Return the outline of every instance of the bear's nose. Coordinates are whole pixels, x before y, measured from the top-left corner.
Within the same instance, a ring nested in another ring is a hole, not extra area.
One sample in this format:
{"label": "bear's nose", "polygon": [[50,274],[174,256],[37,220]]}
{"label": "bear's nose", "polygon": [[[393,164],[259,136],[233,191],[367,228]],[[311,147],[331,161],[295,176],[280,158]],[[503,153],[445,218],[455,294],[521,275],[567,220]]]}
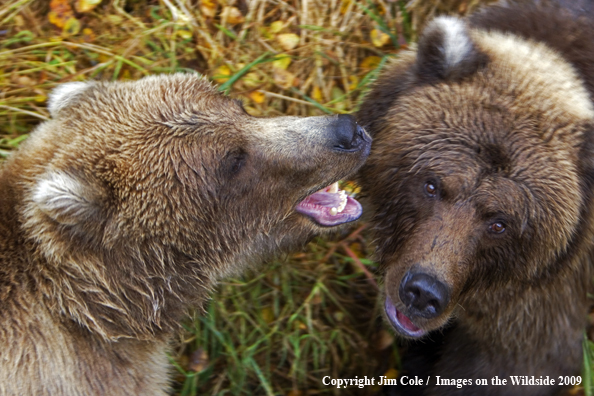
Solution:
{"label": "bear's nose", "polygon": [[412,273],[408,272],[401,282],[399,290],[399,296],[401,300],[407,307],[410,316],[417,316],[429,319],[436,317],[442,313],[449,302],[449,290],[447,286],[433,276],[425,273]]}
{"label": "bear's nose", "polygon": [[362,143],[370,139],[364,129],[356,123],[355,118],[349,115],[338,115],[336,120],[333,124],[332,132],[333,134],[333,147],[338,150],[343,151],[355,151],[359,149]]}

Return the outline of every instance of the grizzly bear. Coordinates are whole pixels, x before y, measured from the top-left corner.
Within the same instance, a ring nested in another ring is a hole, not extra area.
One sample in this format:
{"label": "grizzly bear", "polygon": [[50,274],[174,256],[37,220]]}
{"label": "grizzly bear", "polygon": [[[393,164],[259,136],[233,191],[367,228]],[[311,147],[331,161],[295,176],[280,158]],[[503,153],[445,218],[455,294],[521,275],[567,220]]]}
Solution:
{"label": "grizzly bear", "polygon": [[377,256],[385,297],[385,316],[397,333],[412,340],[404,360],[402,375],[423,380],[420,386],[399,386],[393,391],[408,395],[554,395],[579,382],[583,340],[589,303],[586,293],[591,282],[594,241],[594,103],[594,16],[591,2],[562,3],[541,1],[535,3],[513,2],[489,7],[466,20],[447,16],[437,17],[425,29],[415,50],[402,54],[381,73],[358,112],[358,121],[375,139],[369,159],[358,176],[370,205],[377,244]]}
{"label": "grizzly bear", "polygon": [[0,170],[0,395],[165,395],[168,390],[168,342],[188,308],[200,308],[219,279],[239,272],[278,253],[303,244],[313,235],[360,217],[362,206],[338,188],[337,181],[357,170],[369,154],[370,138],[351,116],[255,118],[247,114],[240,102],[221,95],[209,82],[195,75],[151,76],[135,82],[79,82],[60,85],[50,97],[49,108],[52,118],[38,127]]}

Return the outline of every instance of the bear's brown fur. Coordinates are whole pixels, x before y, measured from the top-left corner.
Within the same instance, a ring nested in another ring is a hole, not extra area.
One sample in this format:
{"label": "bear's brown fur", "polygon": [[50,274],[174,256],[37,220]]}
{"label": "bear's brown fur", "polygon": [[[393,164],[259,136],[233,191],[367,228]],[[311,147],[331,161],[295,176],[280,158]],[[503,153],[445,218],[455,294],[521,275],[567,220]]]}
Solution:
{"label": "bear's brown fur", "polygon": [[[71,83],[58,87],[49,100],[52,120],[40,125],[0,169],[0,395],[164,395],[167,391],[167,342],[188,308],[201,306],[218,279],[241,271],[279,252],[305,243],[312,235],[360,216],[360,204],[335,191],[319,190],[358,169],[369,152],[370,138],[349,116],[256,118],[247,114],[239,103],[218,93],[208,82],[194,75],[151,76],[136,82],[114,83]],[[334,214],[329,213],[336,204],[342,204]]]}
{"label": "bear's brown fur", "polygon": [[[552,395],[563,391],[559,376],[579,375],[582,361],[582,343],[588,307],[587,290],[591,280],[594,216],[592,197],[594,169],[594,112],[592,102],[594,91],[594,24],[591,1],[573,3],[569,9],[556,2],[539,1],[534,4],[519,3],[489,7],[466,21],[451,17],[439,17],[426,27],[415,51],[401,56],[381,74],[358,113],[358,120],[374,138],[372,153],[360,173],[360,181],[371,205],[384,284],[386,316],[398,333],[421,342],[412,342],[403,374],[431,378],[428,387],[398,387],[405,395]],[[510,376],[548,377],[556,381],[554,386],[512,386]],[[472,379],[472,385],[436,385],[436,375],[443,379]],[[496,376],[507,381],[507,386],[495,386],[490,382]],[[488,386],[475,386],[475,379],[486,379]]]}

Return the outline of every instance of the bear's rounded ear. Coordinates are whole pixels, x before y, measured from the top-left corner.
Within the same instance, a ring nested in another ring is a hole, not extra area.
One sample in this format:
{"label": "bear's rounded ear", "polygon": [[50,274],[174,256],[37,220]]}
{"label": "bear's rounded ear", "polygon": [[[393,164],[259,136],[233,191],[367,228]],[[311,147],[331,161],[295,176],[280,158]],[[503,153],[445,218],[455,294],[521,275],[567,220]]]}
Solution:
{"label": "bear's rounded ear", "polygon": [[100,188],[76,176],[62,172],[50,171],[38,180],[32,192],[32,200],[39,210],[55,221],[63,225],[74,226],[82,226],[81,230],[85,229],[94,228],[96,224],[102,223],[102,203],[104,198]]}
{"label": "bear's rounded ear", "polygon": [[472,40],[465,22],[459,18],[447,16],[441,16],[433,20],[425,29],[419,40],[416,65],[416,75],[423,81],[431,82],[441,80],[458,80],[476,72],[482,65],[486,64],[488,60],[487,56],[479,51]]}
{"label": "bear's rounded ear", "polygon": [[76,98],[88,88],[94,84],[94,82],[70,82],[68,83],[60,84],[50,92],[47,106],[51,116],[55,118],[61,110],[69,105]]}

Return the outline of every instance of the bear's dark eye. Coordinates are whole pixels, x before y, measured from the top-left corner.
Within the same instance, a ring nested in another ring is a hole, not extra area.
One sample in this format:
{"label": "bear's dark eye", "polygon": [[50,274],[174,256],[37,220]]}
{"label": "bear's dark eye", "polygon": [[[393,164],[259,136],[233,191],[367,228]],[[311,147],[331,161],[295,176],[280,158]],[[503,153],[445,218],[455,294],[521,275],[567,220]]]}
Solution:
{"label": "bear's dark eye", "polygon": [[490,232],[497,234],[500,234],[506,231],[506,225],[502,222],[498,221],[498,222],[491,223],[488,228]]}
{"label": "bear's dark eye", "polygon": [[229,175],[233,176],[240,172],[246,162],[247,158],[247,154],[244,150],[240,149],[228,153],[225,159],[225,167]]}
{"label": "bear's dark eye", "polygon": [[430,197],[435,197],[437,194],[437,188],[435,184],[431,182],[427,182],[426,184],[425,182],[424,189],[425,193]]}

